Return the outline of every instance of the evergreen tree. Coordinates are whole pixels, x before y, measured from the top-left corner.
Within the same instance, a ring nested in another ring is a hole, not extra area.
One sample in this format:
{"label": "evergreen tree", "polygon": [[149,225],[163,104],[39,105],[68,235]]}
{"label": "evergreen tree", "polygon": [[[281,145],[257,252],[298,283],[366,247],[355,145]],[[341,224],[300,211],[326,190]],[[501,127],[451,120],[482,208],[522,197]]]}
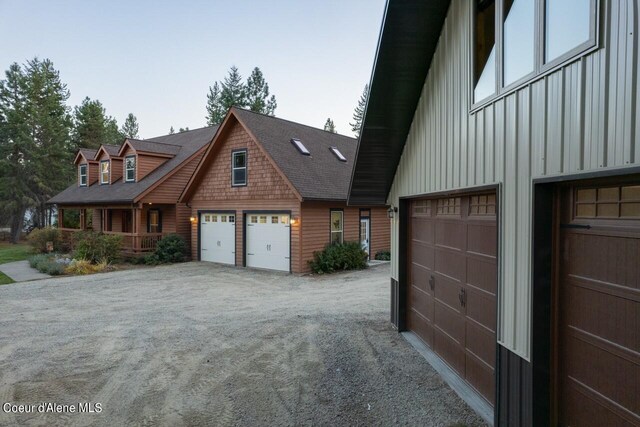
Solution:
{"label": "evergreen tree", "polygon": [[355,134],[359,138],[361,129],[368,97],[369,89],[368,83],[365,87],[356,107],[354,110],[353,118],[354,122],[353,123],[349,123],[352,128],[352,130]]}
{"label": "evergreen tree", "polygon": [[11,227],[11,241],[16,242],[20,235],[26,210],[33,209],[34,215],[33,221],[36,226],[45,225],[47,212],[46,201],[66,186],[75,174],[71,164],[73,153],[73,145],[70,134],[72,123],[71,115],[66,103],[69,97],[69,92],[49,59],[41,60],[34,58],[21,67],[17,64],[12,64],[6,74],[6,79],[0,82],[0,121],[2,129],[0,133],[0,197],[5,213],[9,212]]}
{"label": "evergreen tree", "polygon": [[269,97],[269,87],[263,76],[261,70],[256,66],[247,80],[246,87],[246,107],[250,110],[256,112],[273,116],[277,105],[275,96]]}
{"label": "evergreen tree", "polygon": [[121,132],[125,138],[130,138],[135,139],[139,138],[138,131],[139,133],[139,126],[136,117],[131,113],[129,113],[122,127]]}
{"label": "evergreen tree", "polygon": [[215,82],[213,86],[209,88],[209,93],[207,96],[207,110],[208,114],[207,119],[207,124],[211,126],[220,124],[224,118],[225,115],[228,108],[225,108],[221,103],[221,94],[219,82]]}
{"label": "evergreen tree", "polygon": [[235,106],[243,108],[246,106],[246,88],[242,80],[242,78],[236,66],[232,66],[220,86],[221,87],[220,94],[220,105],[225,108],[225,113],[230,107]]}
{"label": "evergreen tree", "polygon": [[169,131],[169,135],[171,135],[175,134],[175,128],[174,130],[173,126],[171,126]]}
{"label": "evergreen tree", "polygon": [[181,128],[183,127],[179,128],[179,133],[185,132],[189,131],[189,127]]}
{"label": "evergreen tree", "polygon": [[333,133],[337,133],[335,125],[332,119],[331,118],[327,118],[327,119],[324,126],[324,130]]}
{"label": "evergreen tree", "polygon": [[114,118],[106,116],[106,111],[102,104],[97,100],[92,100],[87,97],[82,102],[80,106],[76,106],[74,110],[74,120],[73,141],[75,148],[92,148],[96,149],[102,144],[117,144],[121,143],[122,137],[118,129],[117,123]]}

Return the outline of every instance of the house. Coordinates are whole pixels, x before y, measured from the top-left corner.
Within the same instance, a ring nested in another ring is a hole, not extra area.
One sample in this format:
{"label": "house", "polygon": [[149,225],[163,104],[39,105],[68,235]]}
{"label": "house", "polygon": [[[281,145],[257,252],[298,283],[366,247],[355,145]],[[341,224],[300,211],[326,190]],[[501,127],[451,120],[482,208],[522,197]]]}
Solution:
{"label": "house", "polygon": [[347,206],[346,203],[356,147],[355,139],[281,119],[232,107],[179,200],[190,207],[192,222],[192,258],[204,261],[298,273],[309,271],[308,261],[312,259],[314,251],[322,250],[330,242],[359,241],[372,259],[379,250],[388,250],[390,231],[387,209],[383,206],[373,207],[367,205]]}
{"label": "house", "polygon": [[[214,126],[143,140],[127,139],[119,146],[103,145],[97,150],[79,149],[74,162],[77,168],[77,182],[48,201],[58,206],[58,227],[65,232],[70,232],[88,229],[109,234],[123,235],[124,251],[131,254],[140,254],[154,250],[158,241],[166,234],[177,233],[189,241],[191,237],[189,218],[191,210],[183,203],[178,203],[179,197],[217,130]],[[65,221],[72,215],[78,221]]]}
{"label": "house", "polygon": [[383,22],[348,203],[392,206],[392,320],[411,342],[440,360],[476,407],[490,415],[496,425],[524,426],[559,425],[640,425],[640,142],[639,40],[640,14],[637,0],[602,1],[530,0],[389,0]]}

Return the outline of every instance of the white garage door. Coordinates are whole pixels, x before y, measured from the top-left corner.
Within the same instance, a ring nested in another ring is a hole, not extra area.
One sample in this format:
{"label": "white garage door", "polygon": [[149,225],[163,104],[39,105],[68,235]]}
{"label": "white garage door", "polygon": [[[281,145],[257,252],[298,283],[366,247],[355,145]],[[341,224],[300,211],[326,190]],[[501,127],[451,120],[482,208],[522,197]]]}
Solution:
{"label": "white garage door", "polygon": [[290,271],[290,226],[289,222],[290,218],[288,214],[262,213],[255,214],[247,214],[246,223],[246,266],[253,267],[285,271]]}
{"label": "white garage door", "polygon": [[200,241],[201,253],[200,260],[235,265],[235,215],[223,213],[202,213],[200,219]]}

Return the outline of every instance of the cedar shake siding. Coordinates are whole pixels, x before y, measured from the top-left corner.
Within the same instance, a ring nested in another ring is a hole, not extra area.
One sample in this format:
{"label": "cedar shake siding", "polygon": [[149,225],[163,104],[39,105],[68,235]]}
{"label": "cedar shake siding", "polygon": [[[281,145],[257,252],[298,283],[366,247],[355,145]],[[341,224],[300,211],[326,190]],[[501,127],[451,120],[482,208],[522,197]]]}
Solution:
{"label": "cedar shake siding", "polygon": [[147,155],[142,154],[138,154],[136,160],[136,181],[142,180],[146,176],[167,161],[167,158]]}
{"label": "cedar shake siding", "polygon": [[123,158],[111,158],[110,173],[110,183],[112,184],[123,178]]}
{"label": "cedar shake siding", "polygon": [[148,201],[156,203],[175,203],[179,198],[181,194],[203,156],[204,151],[199,151],[192,159],[187,161],[181,168],[168,178],[159,186],[152,190],[142,198],[142,202]]}

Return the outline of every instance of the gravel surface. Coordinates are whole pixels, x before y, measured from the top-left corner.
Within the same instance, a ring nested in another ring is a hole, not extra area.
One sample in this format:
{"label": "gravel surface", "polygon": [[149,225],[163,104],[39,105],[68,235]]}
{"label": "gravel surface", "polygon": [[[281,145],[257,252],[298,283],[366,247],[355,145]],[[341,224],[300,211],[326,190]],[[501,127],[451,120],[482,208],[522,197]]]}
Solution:
{"label": "gravel surface", "polygon": [[5,425],[354,425],[476,426],[485,424],[440,378],[424,359],[396,332],[388,321],[389,291],[388,266],[378,266],[365,271],[317,277],[304,277],[223,267],[205,263],[187,264],[101,274],[88,277],[62,278],[0,286],[0,403],[31,404],[50,402],[77,406],[79,402],[100,403],[101,413],[48,413],[6,414],[0,407],[0,424]]}

